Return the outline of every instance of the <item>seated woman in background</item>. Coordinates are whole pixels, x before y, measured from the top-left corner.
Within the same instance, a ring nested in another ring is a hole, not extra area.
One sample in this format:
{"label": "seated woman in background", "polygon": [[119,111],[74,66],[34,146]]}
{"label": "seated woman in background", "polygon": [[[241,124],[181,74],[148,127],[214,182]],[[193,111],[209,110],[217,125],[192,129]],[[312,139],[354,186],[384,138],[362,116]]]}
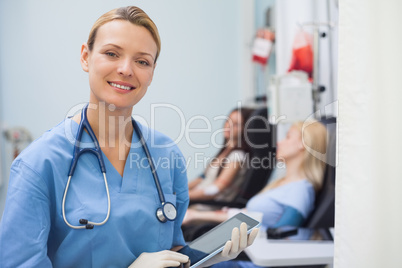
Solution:
{"label": "seated woman in background", "polygon": [[[250,212],[259,212],[263,214],[261,230],[264,230],[269,227],[278,227],[287,225],[296,226],[300,226],[306,219],[314,207],[315,197],[316,192],[321,189],[325,167],[325,163],[312,154],[317,153],[324,154],[326,151],[326,127],[317,121],[310,121],[305,123],[299,122],[292,125],[287,134],[286,138],[278,143],[276,156],[278,161],[286,163],[286,173],[284,177],[269,184],[258,194],[249,200],[244,211],[245,213]],[[195,221],[222,222],[228,219],[233,213],[233,209],[226,209],[215,211],[198,211],[189,209],[184,219],[183,224],[185,226]]]}
{"label": "seated woman in background", "polygon": [[246,159],[248,151],[248,146],[244,134],[244,126],[252,110],[247,108],[238,108],[231,111],[228,118],[225,123],[224,128],[224,146],[212,160],[208,165],[204,173],[201,177],[195,179],[189,183],[189,191],[190,201],[212,200],[221,201],[232,201],[239,189],[238,189],[243,181],[246,166],[244,162]]}

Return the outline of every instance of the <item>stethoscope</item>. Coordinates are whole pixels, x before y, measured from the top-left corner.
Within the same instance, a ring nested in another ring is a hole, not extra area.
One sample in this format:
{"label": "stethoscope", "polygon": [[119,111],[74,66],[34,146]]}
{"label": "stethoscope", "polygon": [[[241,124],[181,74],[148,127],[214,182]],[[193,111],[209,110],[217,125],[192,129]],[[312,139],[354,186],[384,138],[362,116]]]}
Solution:
{"label": "stethoscope", "polygon": [[[106,174],[106,170],[99,143],[87,119],[87,111],[88,103],[82,110],[81,119],[76,137],[74,148],[72,161],[68,176],[68,180],[65,189],[62,202],[62,212],[65,223],[70,227],[74,229],[93,229],[95,225],[99,226],[104,224],[108,221],[110,214],[110,197]],[[107,195],[107,201],[108,207],[105,219],[101,222],[93,222],[86,219],[79,219],[80,225],[73,225],[68,222],[65,213],[65,202],[71,179],[74,173],[79,157],[86,152],[92,153],[97,157],[104,180],[105,187]],[[177,213],[176,207],[170,202],[166,202],[155,167],[148,148],[142,133],[134,119],[132,119],[132,124],[135,131],[138,136],[143,149],[147,157],[158,193],[161,205],[156,211],[156,216],[159,221],[163,223],[168,221],[173,221],[176,219]],[[95,148],[80,148],[81,139],[85,127],[94,144]]]}

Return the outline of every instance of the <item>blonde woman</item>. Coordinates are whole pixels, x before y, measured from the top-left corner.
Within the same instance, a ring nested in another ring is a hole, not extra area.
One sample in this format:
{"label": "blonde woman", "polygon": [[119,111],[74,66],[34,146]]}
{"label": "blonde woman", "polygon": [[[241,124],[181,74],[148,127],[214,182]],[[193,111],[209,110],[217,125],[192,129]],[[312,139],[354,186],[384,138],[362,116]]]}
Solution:
{"label": "blonde woman", "polygon": [[[177,146],[166,136],[145,126],[137,124],[132,117],[133,108],[143,97],[152,81],[161,46],[157,27],[144,11],[137,7],[130,6],[111,10],[100,17],[93,26],[87,42],[81,46],[81,67],[89,75],[89,102],[79,115],[67,119],[44,134],[19,155],[12,165],[5,209],[0,226],[0,267],[113,267],[152,268],[189,266],[188,257],[175,251],[186,245],[180,227],[189,201],[187,179],[183,157]],[[227,243],[224,251],[208,261],[209,265],[220,261],[234,258],[248,245],[252,243],[255,232],[248,236],[244,222],[240,227],[234,229],[232,240]],[[152,170],[151,165],[153,158],[173,161],[167,167],[159,166]],[[76,137],[75,142],[70,141],[69,137]]]}
{"label": "blonde woman", "polygon": [[[259,212],[263,214],[262,225],[262,229],[287,225],[300,226],[314,208],[315,194],[321,189],[325,165],[320,156],[326,152],[326,128],[320,123],[316,121],[298,122],[291,126],[285,138],[278,143],[276,156],[278,161],[283,161],[286,165],[286,173],[284,177],[268,185],[258,194],[249,200],[245,209],[246,211],[255,212]],[[221,222],[227,219],[229,215],[233,214],[236,209],[227,209],[216,211],[206,211],[202,212],[189,209],[182,224],[186,225],[192,222],[201,220],[217,222]]]}

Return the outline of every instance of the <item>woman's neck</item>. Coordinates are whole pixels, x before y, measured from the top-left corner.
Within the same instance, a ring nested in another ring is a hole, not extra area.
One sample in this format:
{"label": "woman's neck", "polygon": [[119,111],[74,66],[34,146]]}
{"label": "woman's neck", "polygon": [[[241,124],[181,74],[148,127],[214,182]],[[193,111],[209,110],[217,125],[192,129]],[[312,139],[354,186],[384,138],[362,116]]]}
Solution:
{"label": "woman's neck", "polygon": [[[110,108],[104,103],[92,104],[94,103],[89,103],[87,111],[87,119],[102,149],[106,147],[110,149],[123,145],[130,146],[133,132],[133,127],[131,121],[131,115],[132,109],[114,109]],[[78,124],[81,120],[81,114],[72,117]]]}
{"label": "woman's neck", "polygon": [[289,182],[291,181],[295,181],[299,180],[304,179],[306,175],[305,174],[302,167],[303,163],[303,157],[299,157],[286,161],[286,173],[284,179],[285,180]]}

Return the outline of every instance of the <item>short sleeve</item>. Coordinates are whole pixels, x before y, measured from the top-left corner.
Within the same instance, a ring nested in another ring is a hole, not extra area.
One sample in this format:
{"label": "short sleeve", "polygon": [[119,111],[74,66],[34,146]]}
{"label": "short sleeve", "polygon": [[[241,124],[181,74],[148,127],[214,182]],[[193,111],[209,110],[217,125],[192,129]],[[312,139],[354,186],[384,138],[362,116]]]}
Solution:
{"label": "short sleeve", "polygon": [[297,183],[289,184],[290,188],[286,189],[286,198],[282,198],[280,201],[281,204],[295,208],[302,216],[306,219],[314,207],[315,198],[315,194],[314,189],[311,183],[306,180],[304,180]]}
{"label": "short sleeve", "polygon": [[241,150],[234,150],[229,154],[227,158],[228,158],[229,162],[243,162],[245,160],[246,156],[245,152]]}
{"label": "short sleeve", "polygon": [[47,243],[50,226],[50,213],[48,193],[46,184],[33,170],[21,161],[17,160],[12,164],[10,175],[10,179],[5,208],[0,227],[0,267],[52,267],[51,263],[47,255]]}

